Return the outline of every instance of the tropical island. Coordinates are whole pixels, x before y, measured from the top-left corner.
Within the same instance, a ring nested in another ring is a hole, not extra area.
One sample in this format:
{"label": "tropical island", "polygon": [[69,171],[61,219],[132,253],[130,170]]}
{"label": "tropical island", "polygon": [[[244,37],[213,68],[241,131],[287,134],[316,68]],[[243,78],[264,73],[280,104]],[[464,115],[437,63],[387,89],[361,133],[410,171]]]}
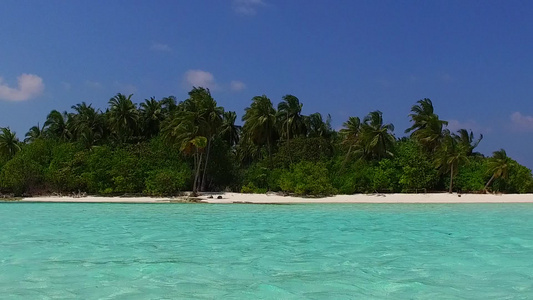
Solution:
{"label": "tropical island", "polygon": [[73,106],[71,111],[52,110],[42,124],[30,128],[22,142],[9,127],[0,128],[0,194],[13,196],[85,193],[89,195],[111,196],[124,195],[149,196],[173,196],[189,190],[194,196],[201,192],[216,191],[255,193],[277,192],[287,195],[320,196],[361,193],[415,193],[441,191],[468,193],[533,193],[533,178],[531,170],[508,157],[504,149],[496,150],[489,158],[474,150],[483,138],[464,128],[452,133],[447,127],[448,122],[439,118],[430,99],[424,98],[414,104],[409,115],[412,126],[403,131],[409,136],[396,138],[394,124],[386,123],[379,109],[364,116],[349,117],[338,132],[331,127],[331,118],[318,113],[302,115],[303,104],[293,95],[285,95],[277,106],[265,95],[253,97],[242,118],[243,126],[237,125],[237,114],[218,105],[208,89],[194,86],[186,100],[179,102],[172,96],[158,100],[152,97],[137,105],[129,96],[119,93],[108,101],[109,106],[103,111],[83,102]]}

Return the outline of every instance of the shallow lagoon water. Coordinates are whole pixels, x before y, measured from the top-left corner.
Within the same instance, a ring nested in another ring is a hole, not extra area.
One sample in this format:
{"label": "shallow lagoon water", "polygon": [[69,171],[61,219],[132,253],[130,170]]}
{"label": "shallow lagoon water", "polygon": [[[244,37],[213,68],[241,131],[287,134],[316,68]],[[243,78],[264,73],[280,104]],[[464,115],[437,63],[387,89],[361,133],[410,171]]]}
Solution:
{"label": "shallow lagoon water", "polygon": [[0,203],[0,295],[8,299],[344,299],[533,299],[533,204],[338,204],[260,205],[24,203]]}

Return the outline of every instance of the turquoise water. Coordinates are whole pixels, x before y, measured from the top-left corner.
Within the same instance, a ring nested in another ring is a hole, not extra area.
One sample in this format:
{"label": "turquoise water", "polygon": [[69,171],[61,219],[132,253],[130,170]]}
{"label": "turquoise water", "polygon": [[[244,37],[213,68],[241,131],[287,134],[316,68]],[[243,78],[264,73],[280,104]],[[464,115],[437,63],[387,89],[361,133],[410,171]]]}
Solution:
{"label": "turquoise water", "polygon": [[342,299],[533,299],[533,204],[393,205],[389,204],[267,205],[122,204],[0,203],[0,298],[15,299]]}

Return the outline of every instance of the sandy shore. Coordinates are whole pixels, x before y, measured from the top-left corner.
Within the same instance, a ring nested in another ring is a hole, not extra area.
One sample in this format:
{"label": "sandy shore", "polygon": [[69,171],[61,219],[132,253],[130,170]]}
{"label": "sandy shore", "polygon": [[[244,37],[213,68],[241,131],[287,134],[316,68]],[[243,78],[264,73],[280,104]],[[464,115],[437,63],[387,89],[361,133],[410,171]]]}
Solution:
{"label": "sandy shore", "polygon": [[[283,204],[306,203],[533,203],[533,194],[511,194],[507,195],[475,194],[455,194],[442,193],[420,194],[368,194],[340,195],[322,198],[308,198],[284,196],[273,194],[252,194],[230,193],[212,193],[213,198],[208,198],[210,195],[203,195],[199,197],[201,202],[210,203],[243,203],[266,204]],[[84,203],[167,203],[178,202],[185,198],[163,198],[141,197],[99,197],[91,196],[78,198],[70,197],[59,197],[49,196],[47,197],[38,197],[24,198],[19,201],[26,202],[61,202]],[[216,199],[220,195],[223,199]]]}

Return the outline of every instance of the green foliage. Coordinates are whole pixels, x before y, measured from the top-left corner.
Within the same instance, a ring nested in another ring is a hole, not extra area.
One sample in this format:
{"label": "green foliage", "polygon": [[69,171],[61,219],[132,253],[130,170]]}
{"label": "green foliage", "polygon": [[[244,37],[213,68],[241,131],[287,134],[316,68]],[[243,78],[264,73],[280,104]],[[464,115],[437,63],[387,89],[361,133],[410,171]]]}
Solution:
{"label": "green foliage", "polygon": [[45,170],[45,179],[50,189],[55,192],[64,192],[85,191],[86,187],[85,183],[81,176],[85,167],[85,161],[88,153],[82,149],[78,144],[68,143],[63,143],[55,146],[52,151],[52,159],[47,170]]}
{"label": "green foliage", "polygon": [[401,167],[396,165],[395,161],[388,159],[382,159],[376,166],[372,168],[373,174],[372,183],[372,189],[377,192],[396,192],[400,191],[399,183],[399,179],[401,175]]}
{"label": "green foliage", "polygon": [[399,142],[396,147],[397,153],[395,159],[397,161],[397,165],[401,167],[402,171],[400,172],[399,183],[401,191],[414,193],[424,190],[434,190],[439,180],[439,175],[430,156],[419,145],[419,144],[410,139],[406,139]]}
{"label": "green foliage", "polygon": [[18,196],[30,191],[31,188],[35,188],[40,184],[42,177],[42,168],[36,161],[27,159],[20,155],[16,155],[13,159],[9,160],[3,167],[0,173],[0,183],[2,190],[13,193]]}
{"label": "green foliage", "polygon": [[346,194],[376,192],[413,192],[441,190],[447,186],[460,191],[475,192],[483,190],[511,193],[533,192],[533,178],[530,170],[508,157],[502,148],[487,159],[474,151],[483,135],[476,139],[473,133],[463,129],[454,134],[445,129],[446,123],[435,114],[431,100],[422,98],[411,109],[411,136],[395,141],[392,124],[385,124],[380,111],[371,112],[362,120],[351,116],[338,134],[331,129],[329,116],[325,123],[320,114],[302,115],[303,104],[293,95],[286,95],[277,107],[265,96],[254,97],[243,118],[244,126],[235,125],[237,115],[218,106],[207,88],[192,88],[187,100],[176,104],[175,98],[169,97],[159,100],[152,98],[139,105],[132,102],[131,97],[119,94],[108,102],[109,108],[103,112],[83,102],[72,107],[72,112],[51,111],[43,127],[33,126],[22,144],[9,128],[0,128],[0,191],[19,194],[55,192],[66,193],[84,191],[93,194],[145,193],[151,195],[172,195],[184,190],[238,190],[257,193],[280,190],[301,195],[327,195],[337,191]]}
{"label": "green foliage", "polygon": [[176,195],[187,187],[187,183],[190,179],[191,175],[190,169],[186,168],[182,168],[181,170],[167,169],[149,171],[146,178],[145,183],[146,187],[144,191],[147,194],[157,196],[163,196]]}
{"label": "green foliage", "polygon": [[113,157],[112,149],[108,146],[101,146],[91,149],[86,160],[86,167],[84,171],[81,175],[82,179],[86,185],[87,191],[92,194],[109,194],[113,192],[113,179],[110,175],[112,167]]}
{"label": "green foliage", "polygon": [[219,138],[212,141],[212,148],[210,152],[209,164],[207,170],[206,179],[209,184],[205,185],[210,189],[221,190],[228,188],[232,190],[238,190],[238,173],[239,175],[238,166],[235,154],[230,149],[230,145],[225,141]]}
{"label": "green foliage", "polygon": [[29,192],[33,193],[37,193],[41,192],[45,189],[43,180],[45,172],[49,165],[52,158],[52,149],[54,145],[54,141],[47,141],[39,139],[30,144],[23,145],[20,151],[16,153],[13,159],[6,162],[2,169],[0,179],[2,188],[18,195]]}
{"label": "green foliage", "polygon": [[132,146],[127,148],[117,148],[113,151],[111,164],[112,168],[109,171],[109,176],[111,176],[113,184],[113,193],[137,193],[142,191],[144,187],[144,179],[147,171],[142,166],[142,153],[137,152]]}
{"label": "green foliage", "polygon": [[328,171],[324,163],[319,162],[317,163],[303,161],[294,165],[292,168],[281,175],[280,182],[280,186],[283,191],[300,195],[315,195],[326,196],[336,193],[327,175]]}
{"label": "green foliage", "polygon": [[483,190],[486,183],[488,179],[487,172],[487,166],[484,159],[480,158],[472,159],[465,165],[460,167],[457,175],[454,180],[457,190],[465,192],[479,192]]}
{"label": "green foliage", "polygon": [[533,192],[533,178],[531,172],[531,170],[526,167],[521,165],[515,161],[511,159],[510,164],[509,162],[508,178],[501,177],[495,180],[494,179],[493,189],[494,191],[510,193],[529,193]]}
{"label": "green foliage", "polygon": [[248,168],[244,170],[243,179],[242,181],[244,186],[268,190],[269,186],[269,178],[270,172],[269,168],[265,166],[266,162],[264,160],[263,162],[259,162],[252,165]]}
{"label": "green foliage", "polygon": [[268,189],[264,188],[259,188],[255,186],[253,182],[250,182],[246,185],[242,186],[240,193],[266,193]]}
{"label": "green foliage", "polygon": [[298,163],[302,161],[326,161],[332,154],[332,148],[328,141],[324,138],[319,137],[315,138],[301,138],[292,138],[289,142],[285,141],[279,148],[274,158],[274,164],[276,167],[287,168],[292,164]]}

